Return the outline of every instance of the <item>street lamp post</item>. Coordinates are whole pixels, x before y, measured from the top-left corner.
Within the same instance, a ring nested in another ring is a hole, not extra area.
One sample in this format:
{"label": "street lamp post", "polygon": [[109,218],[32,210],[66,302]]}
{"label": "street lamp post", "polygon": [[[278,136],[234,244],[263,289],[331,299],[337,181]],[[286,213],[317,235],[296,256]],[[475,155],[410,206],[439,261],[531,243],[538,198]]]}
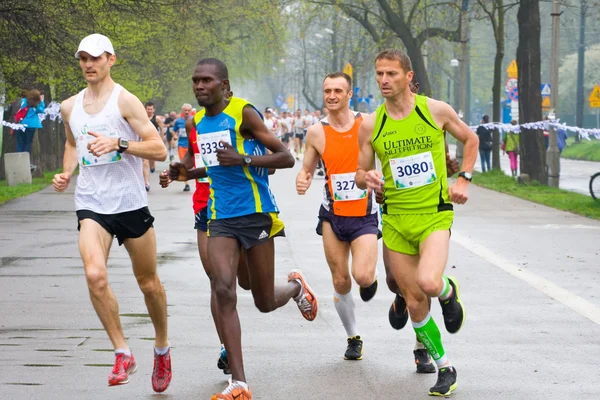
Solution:
{"label": "street lamp post", "polygon": [[552,125],[556,117],[556,113],[558,108],[558,63],[559,29],[560,5],[558,0],[554,0],[552,14],[552,47],[551,70],[551,104],[553,108],[548,115],[548,119],[551,123],[549,129],[550,135],[549,142],[549,146],[547,150],[546,159],[548,170],[548,186],[553,187],[559,187],[560,167],[560,152],[558,148],[558,133],[556,127]]}
{"label": "street lamp post", "polygon": [[[463,118],[462,104],[459,103],[459,81],[460,63],[458,59],[453,59],[449,62],[454,72],[454,86],[453,107],[461,119]],[[456,147],[456,158],[461,166],[463,155],[463,144],[459,141]]]}

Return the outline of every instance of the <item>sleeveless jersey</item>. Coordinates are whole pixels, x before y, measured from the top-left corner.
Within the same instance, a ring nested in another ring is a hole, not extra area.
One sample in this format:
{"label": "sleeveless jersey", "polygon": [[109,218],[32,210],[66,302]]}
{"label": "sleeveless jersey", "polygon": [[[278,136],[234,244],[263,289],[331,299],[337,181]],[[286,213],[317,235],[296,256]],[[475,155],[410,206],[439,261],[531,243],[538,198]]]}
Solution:
{"label": "sleeveless jersey", "polygon": [[[202,210],[203,208],[207,207],[209,195],[209,185],[208,180],[204,179],[196,179],[196,189],[193,195],[193,204],[194,214],[196,214]],[[192,146],[194,157],[194,164],[195,168],[200,168],[204,166],[202,161],[200,155],[199,147],[197,141],[197,134],[195,126],[192,128],[188,137],[190,145]]]}
{"label": "sleeveless jersey", "polygon": [[384,201],[383,212],[387,214],[425,214],[451,210],[453,206],[449,200],[444,139],[444,131],[435,124],[427,105],[427,97],[415,94],[415,105],[413,111],[403,120],[393,120],[387,113],[385,103],[377,108],[372,143],[374,150],[381,161],[384,180]]}
{"label": "sleeveless jersey", "polygon": [[354,123],[350,130],[343,132],[339,132],[329,125],[328,118],[321,120],[325,138],[325,145],[322,157],[326,172],[326,180],[323,190],[323,207],[335,215],[350,217],[363,217],[377,212],[377,206],[373,196],[368,196],[366,190],[362,190],[357,187],[354,179],[358,164],[359,145],[358,140],[358,131],[363,118],[357,111],[354,117]]}
{"label": "sleeveless jersey", "polygon": [[83,107],[83,100],[86,88],[77,95],[72,113],[68,122],[76,142],[79,165],[79,172],[75,194],[76,210],[89,210],[101,214],[113,214],[136,210],[147,206],[147,196],[143,174],[143,160],[126,152],[122,153],[114,152],[98,157],[93,156],[87,149],[88,142],[95,138],[87,133],[92,132],[115,138],[121,137],[131,141],[139,141],[140,137],[134,132],[128,123],[122,116],[118,106],[118,99],[123,87],[117,84],[102,111],[93,115],[87,114]]}
{"label": "sleeveless jersey", "polygon": [[158,124],[156,120],[156,115],[152,115],[154,116],[150,119],[150,121],[154,126],[159,133],[160,133],[160,129]]}
{"label": "sleeveless jersey", "polygon": [[243,118],[243,109],[247,106],[253,107],[260,116],[259,112],[248,101],[232,96],[227,106],[221,113],[215,116],[206,116],[204,108],[195,115],[194,120],[196,127],[199,152],[206,167],[210,188],[208,207],[208,219],[225,219],[259,213],[280,212],[268,185],[268,169],[249,166],[219,166],[216,157],[216,150],[222,147],[220,141],[229,142],[240,154],[257,155],[267,155],[267,149],[262,143],[255,139],[246,139],[239,133]]}

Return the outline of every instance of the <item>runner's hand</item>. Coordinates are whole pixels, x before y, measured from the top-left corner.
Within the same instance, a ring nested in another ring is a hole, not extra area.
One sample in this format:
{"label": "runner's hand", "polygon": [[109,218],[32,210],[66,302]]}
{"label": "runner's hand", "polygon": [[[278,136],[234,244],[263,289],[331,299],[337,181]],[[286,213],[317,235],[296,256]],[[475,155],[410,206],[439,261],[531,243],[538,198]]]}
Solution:
{"label": "runner's hand", "polygon": [[118,138],[110,138],[94,132],[89,132],[87,133],[97,139],[90,140],[87,147],[91,154],[97,157],[119,150],[118,142]]}
{"label": "runner's hand", "polygon": [[62,172],[64,173],[54,175],[53,181],[53,186],[55,191],[58,192],[62,192],[68,188],[70,181],[71,177],[71,173],[66,173]]}
{"label": "runner's hand", "polygon": [[302,170],[298,175],[296,179],[296,189],[298,194],[300,195],[304,195],[307,191],[311,184],[312,178],[312,174],[310,173],[304,173]]}
{"label": "runner's hand", "polygon": [[376,198],[376,202],[379,204],[383,204],[383,192],[379,190],[376,190],[375,193]]}
{"label": "runner's hand", "polygon": [[453,159],[451,158],[449,153],[447,153],[446,156],[446,160],[447,176],[450,177],[452,176],[459,171],[459,165],[457,159]]}
{"label": "runner's hand", "polygon": [[469,182],[462,178],[458,178],[456,182],[453,185],[449,187],[449,193],[450,201],[456,204],[465,204],[468,199],[468,188]]}
{"label": "runner's hand", "polygon": [[168,178],[172,181],[188,181],[188,170],[185,165],[179,162],[173,162],[169,165]]}
{"label": "runner's hand", "polygon": [[232,166],[243,165],[243,157],[237,152],[233,146],[228,143],[221,141],[222,149],[220,148],[216,150],[217,155],[217,159],[221,166]]}
{"label": "runner's hand", "polygon": [[165,170],[159,174],[159,185],[163,188],[167,188],[172,181],[170,178],[167,170]]}
{"label": "runner's hand", "polygon": [[371,190],[380,191],[384,190],[383,189],[383,183],[382,178],[383,176],[381,172],[377,170],[369,170],[366,175],[366,180],[367,188]]}

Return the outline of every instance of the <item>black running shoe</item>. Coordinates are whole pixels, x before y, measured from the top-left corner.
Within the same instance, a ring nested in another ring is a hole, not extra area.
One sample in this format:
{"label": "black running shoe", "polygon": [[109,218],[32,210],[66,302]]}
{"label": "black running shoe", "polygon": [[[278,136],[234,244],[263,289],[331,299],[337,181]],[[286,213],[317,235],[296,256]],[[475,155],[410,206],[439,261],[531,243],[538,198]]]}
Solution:
{"label": "black running shoe", "polygon": [[376,278],[372,285],[366,288],[360,287],[359,290],[360,296],[363,301],[366,302],[370,301],[373,298],[377,291],[378,285],[378,279]]}
{"label": "black running shoe", "polygon": [[455,368],[450,366],[442,368],[438,371],[438,378],[435,386],[431,387],[429,391],[429,395],[434,396],[447,396],[451,394],[457,387],[457,374]]}
{"label": "black running shoe", "polygon": [[229,366],[227,354],[225,348],[222,348],[221,351],[220,356],[217,363],[217,366],[221,371],[222,369],[224,374],[231,374],[231,370]]}
{"label": "black running shoe", "polygon": [[406,324],[408,320],[409,315],[406,302],[404,298],[397,293],[395,299],[390,307],[388,315],[390,324],[394,329],[399,330],[403,328]]}
{"label": "black running shoe", "polygon": [[189,192],[190,190],[190,186],[187,184],[186,184],[183,190],[185,192]]}
{"label": "black running shoe", "polygon": [[348,346],[344,356],[345,360],[361,360],[362,358],[363,341],[361,340],[360,336],[356,336],[348,338]]}
{"label": "black running shoe", "polygon": [[465,311],[460,299],[460,289],[456,278],[452,277],[448,277],[448,280],[453,289],[453,294],[449,299],[443,300],[439,299],[443,314],[445,326],[448,332],[452,334],[458,332],[461,328],[463,326],[466,315]]}
{"label": "black running shoe", "polygon": [[415,360],[416,368],[416,373],[435,373],[436,369],[428,352],[426,349],[418,349],[413,351]]}
{"label": "black running shoe", "polygon": [[317,169],[316,175],[319,176],[325,176],[325,172],[321,169],[319,169],[321,168]]}

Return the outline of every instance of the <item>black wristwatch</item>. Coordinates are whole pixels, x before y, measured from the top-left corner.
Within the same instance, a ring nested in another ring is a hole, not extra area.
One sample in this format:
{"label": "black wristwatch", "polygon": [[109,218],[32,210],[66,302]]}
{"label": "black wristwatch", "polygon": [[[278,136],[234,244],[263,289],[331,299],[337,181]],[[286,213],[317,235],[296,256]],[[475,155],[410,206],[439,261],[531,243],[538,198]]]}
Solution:
{"label": "black wristwatch", "polygon": [[243,160],[243,166],[249,166],[251,164],[252,160],[250,156],[246,154],[244,154],[243,157],[242,162]]}
{"label": "black wristwatch", "polygon": [[462,171],[458,174],[458,177],[461,177],[465,179],[470,182],[472,181],[472,174],[468,172]]}
{"label": "black wristwatch", "polygon": [[128,149],[129,143],[127,139],[122,138],[118,138],[118,145],[119,147],[118,152],[121,153]]}

